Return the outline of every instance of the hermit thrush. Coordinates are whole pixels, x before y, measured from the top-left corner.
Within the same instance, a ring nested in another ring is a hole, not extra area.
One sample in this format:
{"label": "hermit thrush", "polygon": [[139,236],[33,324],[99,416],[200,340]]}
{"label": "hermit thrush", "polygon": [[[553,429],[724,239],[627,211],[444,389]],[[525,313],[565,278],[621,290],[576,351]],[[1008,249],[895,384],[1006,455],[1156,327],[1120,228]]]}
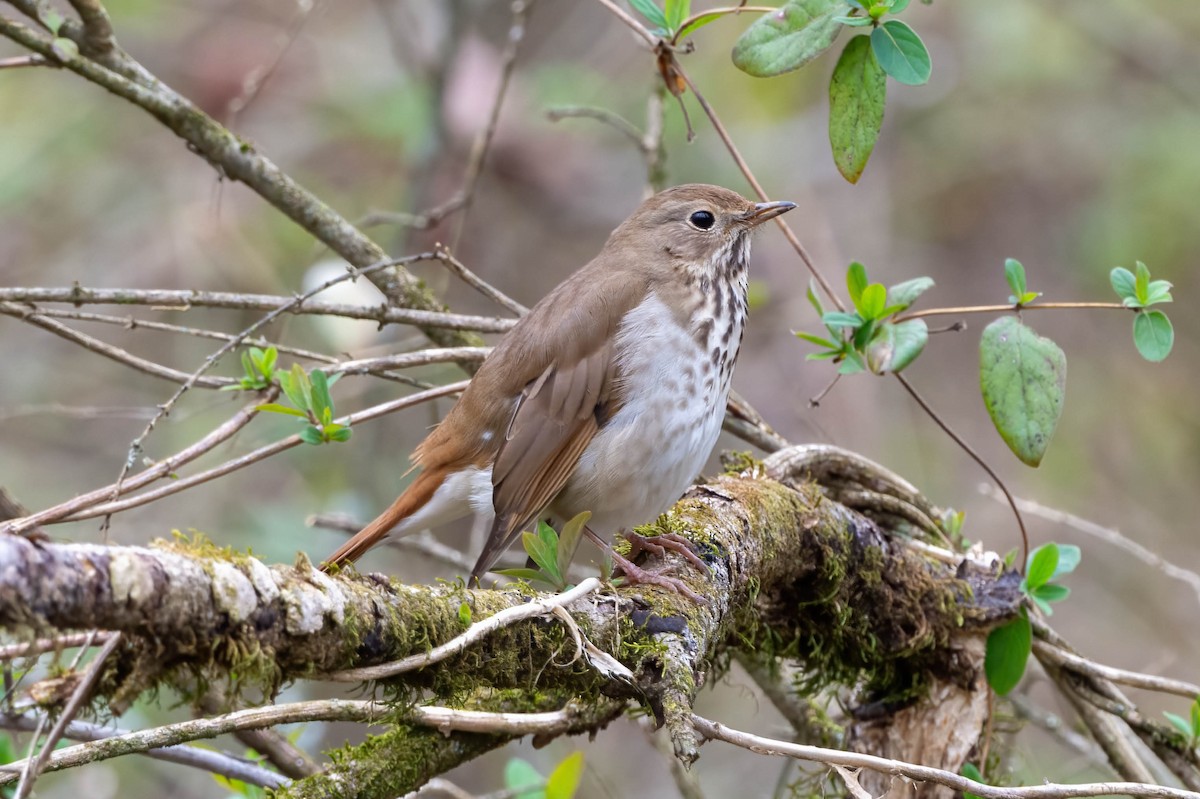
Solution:
{"label": "hermit thrush", "polygon": [[[401,535],[473,514],[492,517],[490,534],[471,575],[480,577],[541,512],[562,520],[590,510],[590,530],[610,534],[650,520],[670,507],[697,475],[717,440],[746,317],[747,270],[754,227],[795,207],[791,202],[755,203],[719,186],[690,184],[666,190],[645,201],[610,237],[598,256],[559,285],[514,326],[496,346],[443,422],[417,448],[411,458],[423,471],[392,505],[332,555],[326,565],[354,561],[394,529]],[[647,574],[620,558],[618,562],[630,579]]]}

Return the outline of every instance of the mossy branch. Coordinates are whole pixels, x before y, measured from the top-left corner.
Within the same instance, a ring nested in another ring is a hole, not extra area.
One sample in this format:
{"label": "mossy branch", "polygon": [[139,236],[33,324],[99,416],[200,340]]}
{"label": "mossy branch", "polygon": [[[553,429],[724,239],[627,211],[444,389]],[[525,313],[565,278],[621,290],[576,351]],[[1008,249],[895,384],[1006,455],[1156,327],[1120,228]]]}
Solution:
{"label": "mossy branch", "polygon": [[[707,576],[668,555],[643,564],[652,570],[670,567],[712,601],[706,608],[653,586],[629,586],[579,600],[567,608],[580,633],[632,671],[633,680],[594,668],[578,657],[572,633],[558,620],[542,618],[520,622],[433,666],[386,681],[389,690],[404,698],[419,690],[450,706],[525,711],[561,707],[568,698],[607,710],[577,730],[598,729],[630,699],[644,703],[669,727],[678,757],[688,762],[698,755],[690,711],[698,688],[724,669],[733,650],[749,651],[755,658],[797,658],[813,685],[836,681],[867,684],[879,702],[907,703],[943,682],[972,685],[980,672],[978,657],[963,658],[962,638],[980,639],[987,628],[1016,612],[1015,580],[981,568],[950,567],[886,536],[874,523],[824,496],[814,484],[783,485],[752,465],[695,488],[668,514],[639,532],[678,532],[694,541],[710,570]],[[96,696],[120,711],[137,695],[162,683],[227,681],[240,690],[255,688],[272,695],[281,682],[388,662],[424,652],[463,633],[470,623],[527,602],[533,592],[521,586],[498,590],[396,584],[376,575],[323,575],[302,555],[294,566],[268,566],[254,558],[184,539],[145,548],[34,544],[19,537],[0,537],[0,626],[32,636],[83,628],[121,631],[125,642],[110,660]],[[441,744],[466,756],[479,748],[443,738]],[[410,790],[432,775],[420,772]],[[508,739],[493,735],[489,749]]]}

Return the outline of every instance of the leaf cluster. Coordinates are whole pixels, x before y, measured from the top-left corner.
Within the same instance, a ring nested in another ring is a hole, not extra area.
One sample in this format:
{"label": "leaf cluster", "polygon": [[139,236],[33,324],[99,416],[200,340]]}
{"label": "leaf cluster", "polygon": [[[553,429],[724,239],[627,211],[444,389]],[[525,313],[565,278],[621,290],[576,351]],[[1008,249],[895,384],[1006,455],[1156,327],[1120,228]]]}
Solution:
{"label": "leaf cluster", "polygon": [[532,764],[522,758],[513,758],[506,765],[504,775],[506,794],[514,799],[574,799],[581,781],[584,764],[584,757],[582,751],[575,751],[568,755],[556,765],[549,775],[544,777]]}
{"label": "leaf cluster", "polygon": [[496,573],[538,584],[543,584],[560,593],[568,587],[566,576],[587,522],[592,514],[586,510],[563,524],[561,531],[557,533],[546,521],[538,520],[535,532],[526,531],[522,533],[522,544],[527,554],[537,568],[527,567],[501,570]]}
{"label": "leaf cluster", "polygon": [[[1000,695],[1006,695],[1018,684],[1024,673],[1032,647],[1032,626],[1028,616],[1028,607],[1022,607],[1018,617],[1010,622],[993,630],[987,639],[985,658],[985,672],[990,686]],[[1061,545],[1051,542],[1038,547],[1028,557],[1024,577],[1020,585],[1021,591],[1036,608],[1048,616],[1052,613],[1051,604],[1065,600],[1070,592],[1068,587],[1052,582],[1057,578],[1073,572],[1081,561],[1081,550],[1075,545]]]}
{"label": "leaf cluster", "polygon": [[344,442],[350,439],[352,432],[348,425],[334,422],[334,407],[329,388],[341,377],[339,373],[329,378],[323,370],[315,369],[308,373],[298,364],[294,364],[290,371],[278,373],[278,382],[293,407],[275,403],[259,405],[258,410],[297,417],[308,423],[299,434],[304,443],[319,445],[333,441]]}

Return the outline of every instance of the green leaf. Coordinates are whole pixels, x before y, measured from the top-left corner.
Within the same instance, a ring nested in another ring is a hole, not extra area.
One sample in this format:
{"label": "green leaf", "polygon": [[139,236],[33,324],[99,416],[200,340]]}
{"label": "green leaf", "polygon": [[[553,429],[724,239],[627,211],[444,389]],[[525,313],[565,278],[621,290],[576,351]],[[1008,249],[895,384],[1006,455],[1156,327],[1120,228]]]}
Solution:
{"label": "green leaf", "polygon": [[312,391],[312,408],[316,415],[324,421],[327,414],[332,412],[333,404],[330,396],[325,372],[320,369],[314,369],[310,376]]}
{"label": "green leaf", "polygon": [[1053,543],[1048,543],[1040,546],[1030,553],[1026,569],[1025,583],[1028,591],[1032,591],[1047,583],[1054,573],[1058,565],[1059,553],[1057,545]]}
{"label": "green leaf", "polygon": [[732,56],[735,66],[754,77],[770,77],[800,68],[818,56],[831,46],[844,26],[836,20],[844,6],[837,0],[790,0],[777,10],[761,17],[748,27],[735,44]]}
{"label": "green leaf", "polygon": [[1063,544],[1059,544],[1058,547],[1059,554],[1058,563],[1054,572],[1050,579],[1052,580],[1060,576],[1072,573],[1077,567],[1081,560],[1081,548],[1075,545]]}
{"label": "green leaf", "polygon": [[316,427],[309,425],[300,431],[299,436],[303,442],[312,445],[320,445],[324,443],[324,439],[321,433]]}
{"label": "green leaf", "polygon": [[1152,310],[1137,313],[1134,320],[1133,331],[1135,345],[1144,359],[1151,362],[1160,362],[1168,356],[1173,346],[1174,336],[1173,326],[1168,318],[1162,311]]}
{"label": "green leaf", "polygon": [[872,372],[879,374],[890,372],[900,372],[915,360],[923,350],[928,340],[928,330],[924,319],[915,319],[900,323],[883,322],[880,326],[867,349],[867,361]]}
{"label": "green leaf", "polygon": [[546,575],[541,571],[534,569],[525,567],[517,568],[493,570],[496,574],[523,580],[530,582],[547,583]]}
{"label": "green leaf", "polygon": [[931,58],[921,39],[911,27],[899,20],[890,20],[883,23],[871,33],[872,47],[880,65],[886,73],[901,83],[908,85],[922,85],[928,81],[931,73]]}
{"label": "green leaf", "polygon": [[1005,260],[1005,274],[1006,280],[1014,296],[1020,298],[1024,296],[1027,290],[1026,281],[1026,275],[1023,265],[1015,259],[1010,258]]}
{"label": "green leaf", "polygon": [[1031,625],[1027,617],[1022,615],[1010,622],[991,631],[986,642],[985,663],[985,672],[990,686],[1001,696],[1006,695],[1018,684],[1024,673],[1031,649],[1032,638]]}
{"label": "green leaf", "polygon": [[330,440],[343,443],[349,440],[352,436],[353,432],[349,427],[339,426],[334,426],[337,428],[331,431],[327,429],[326,432]]}
{"label": "green leaf", "polygon": [[838,373],[842,375],[849,375],[858,373],[868,370],[861,357],[856,352],[847,352],[843,361],[839,366]]}
{"label": "green leaf", "polygon": [[794,336],[819,347],[835,350],[839,349],[839,345],[827,339],[801,331],[795,331]]}
{"label": "green leaf", "polygon": [[670,31],[674,32],[690,13],[690,0],[665,0],[664,6],[665,10],[666,28]]}
{"label": "green leaf", "polygon": [[831,311],[824,314],[821,321],[828,327],[837,328],[859,328],[864,322],[863,318],[858,315],[839,311]]}
{"label": "green leaf", "polygon": [[582,751],[576,751],[567,756],[556,766],[547,779],[545,791],[546,799],[573,799],[578,789],[581,780],[584,763],[584,757]]}
{"label": "green leaf", "polygon": [[1144,306],[1147,302],[1149,294],[1148,290],[1149,286],[1150,274],[1148,269],[1143,262],[1137,261],[1135,269],[1135,296],[1139,302]]}
{"label": "green leaf", "polygon": [[895,285],[889,288],[887,296],[889,305],[899,306],[902,311],[910,306],[925,292],[935,285],[934,279],[926,276],[922,276]]}
{"label": "green leaf", "polygon": [[1173,286],[1169,281],[1161,280],[1155,280],[1149,284],[1148,291],[1147,306],[1161,303],[1173,302],[1173,298],[1170,291]]}
{"label": "green leaf", "polygon": [[1200,697],[1197,697],[1193,702],[1190,708],[1190,715],[1192,727],[1192,732],[1193,738],[1200,738]]}
{"label": "green leaf", "polygon": [[1195,737],[1195,733],[1187,719],[1173,713],[1164,711],[1163,714],[1171,724],[1173,726],[1189,739]]}
{"label": "green leaf", "polygon": [[[830,100],[829,137],[834,161],[839,171],[849,183],[857,183],[875,146],[881,129],[886,101],[886,74],[880,66],[872,50],[868,36],[860,35],[850,40],[842,52],[831,78],[829,92]],[[854,18],[864,24],[871,24],[868,18]]]}
{"label": "green leaf", "polygon": [[41,21],[53,36],[57,37],[62,25],[65,19],[56,9],[50,8],[45,10],[41,17]]}
{"label": "green leaf", "polygon": [[1035,467],[1039,465],[1052,438],[1061,415],[1065,392],[1066,362],[1064,353],[1054,342],[1038,335],[1014,316],[1005,316],[989,324],[982,334],[980,346],[980,375],[983,400],[994,425],[1010,449],[1026,464]]}
{"label": "green leaf", "polygon": [[261,411],[283,414],[297,417],[307,419],[307,414],[294,408],[275,403],[269,403],[256,406],[256,410]]}
{"label": "green leaf", "polygon": [[1135,277],[1132,272],[1122,267],[1117,267],[1110,271],[1110,282],[1117,295],[1123,300],[1136,299]]}
{"label": "green leaf", "polygon": [[700,28],[705,26],[721,18],[725,14],[721,13],[706,13],[697,17],[677,34],[678,38],[682,40]]}
{"label": "green leaf", "polygon": [[1018,296],[1010,296],[1010,302],[1014,304],[1026,305],[1041,296],[1041,292],[1026,292]]}
{"label": "green leaf", "polygon": [[885,287],[878,283],[872,283],[862,290],[861,303],[856,305],[860,315],[866,320],[877,320],[881,318],[886,305],[887,296]]}
{"label": "green leaf", "polygon": [[505,765],[504,780],[505,788],[512,793],[512,799],[545,799],[544,781],[542,775],[528,762],[520,758],[513,758]]}
{"label": "green leaf", "polygon": [[840,16],[835,18],[835,21],[850,27],[865,27],[873,24],[873,20],[869,16],[865,17],[861,16]]}
{"label": "green leaf", "polygon": [[256,376],[255,369],[252,357],[250,353],[243,351],[240,359],[246,381],[254,381]]}
{"label": "green leaf", "polygon": [[460,604],[458,611],[458,618],[462,627],[469,627],[472,621],[472,610],[470,604],[465,601]]}
{"label": "green leaf", "polygon": [[[527,554],[542,571],[548,574],[550,569],[555,566],[556,558],[555,547],[546,543],[538,534],[526,531],[522,535],[522,544]],[[544,523],[539,522],[539,527]]]}
{"label": "green leaf", "polygon": [[652,24],[665,30],[669,28],[666,17],[661,9],[651,0],[629,0],[631,6]]}
{"label": "green leaf", "polygon": [[822,304],[817,294],[814,279],[810,279],[809,285],[806,292],[806,296],[808,300],[817,313],[818,317],[823,317],[825,312]]}
{"label": "green leaf", "polygon": [[575,554],[587,523],[591,516],[590,511],[585,511],[564,523],[557,537],[557,554],[556,563],[558,573],[565,578],[568,573],[570,565]]}
{"label": "green leaf", "polygon": [[888,13],[894,14],[898,14],[905,10],[909,4],[910,0],[893,0]]}
{"label": "green leaf", "polygon": [[300,364],[294,364],[291,370],[280,375],[279,379],[281,387],[288,398],[297,409],[308,411],[309,404],[306,400],[306,393],[303,389],[303,385],[309,381]]}
{"label": "green leaf", "polygon": [[[978,768],[972,763],[968,762],[963,764],[960,772],[962,776],[979,783],[984,783],[983,777]],[[963,793],[964,799],[982,799],[976,794],[965,791]]]}
{"label": "green leaf", "polygon": [[1032,594],[1035,598],[1045,603],[1055,603],[1063,601],[1069,597],[1070,593],[1069,587],[1053,583],[1049,583],[1038,587]]}
{"label": "green leaf", "polygon": [[848,266],[846,279],[848,292],[852,303],[856,308],[860,305],[862,292],[867,286],[869,282],[865,268],[861,263],[855,261]]}

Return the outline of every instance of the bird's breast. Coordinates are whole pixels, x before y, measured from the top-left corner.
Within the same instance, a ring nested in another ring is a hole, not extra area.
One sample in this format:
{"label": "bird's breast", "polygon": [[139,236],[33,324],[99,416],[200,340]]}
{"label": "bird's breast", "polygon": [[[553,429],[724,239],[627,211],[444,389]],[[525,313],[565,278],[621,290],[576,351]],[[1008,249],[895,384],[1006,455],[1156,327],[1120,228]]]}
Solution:
{"label": "bird's breast", "polygon": [[[568,517],[585,509],[593,512],[591,527],[598,532],[607,532],[650,521],[669,508],[698,475],[718,439],[744,322],[744,287],[733,282],[707,297],[698,297],[685,317],[686,327],[667,304],[653,293],[625,315],[618,329],[614,350],[617,373],[614,386],[616,407],[582,455],[577,468],[554,504],[556,515]],[[719,306],[715,305],[716,294],[721,294]]]}

